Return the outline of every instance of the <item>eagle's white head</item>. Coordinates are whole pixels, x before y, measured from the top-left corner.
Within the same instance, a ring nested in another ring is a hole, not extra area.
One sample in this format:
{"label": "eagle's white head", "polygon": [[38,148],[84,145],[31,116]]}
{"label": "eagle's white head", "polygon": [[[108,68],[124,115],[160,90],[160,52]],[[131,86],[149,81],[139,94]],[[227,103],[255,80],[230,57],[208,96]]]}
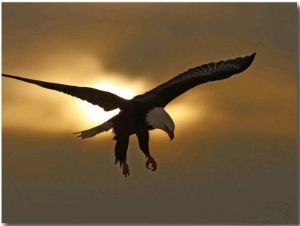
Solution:
{"label": "eagle's white head", "polygon": [[153,127],[153,129],[160,129],[166,132],[169,136],[171,140],[174,138],[174,133],[175,125],[171,117],[170,116],[163,108],[159,107],[155,107],[148,112],[146,116],[146,121],[148,124],[149,125]]}

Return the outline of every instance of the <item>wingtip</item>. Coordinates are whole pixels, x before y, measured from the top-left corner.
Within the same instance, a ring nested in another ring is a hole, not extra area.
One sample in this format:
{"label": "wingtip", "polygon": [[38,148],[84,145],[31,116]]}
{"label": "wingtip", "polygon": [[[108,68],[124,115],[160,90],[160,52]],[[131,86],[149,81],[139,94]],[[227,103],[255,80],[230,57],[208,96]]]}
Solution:
{"label": "wingtip", "polygon": [[244,58],[247,59],[247,60],[249,64],[248,66],[250,66],[252,63],[256,55],[256,52],[254,52],[254,53],[250,55],[247,57]]}
{"label": "wingtip", "polygon": [[2,74],[2,77],[5,77],[19,80],[27,82],[25,80],[27,79],[18,76],[7,74]]}
{"label": "wingtip", "polygon": [[253,59],[254,59],[256,55],[256,52],[252,53],[249,57]]}

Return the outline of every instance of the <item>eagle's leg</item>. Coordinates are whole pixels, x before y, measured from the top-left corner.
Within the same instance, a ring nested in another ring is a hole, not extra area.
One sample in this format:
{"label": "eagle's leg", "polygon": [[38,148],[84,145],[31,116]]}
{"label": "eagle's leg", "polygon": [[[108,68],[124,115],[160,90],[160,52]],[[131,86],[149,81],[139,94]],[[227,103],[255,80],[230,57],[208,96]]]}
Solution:
{"label": "eagle's leg", "polygon": [[125,178],[130,175],[129,167],[126,161],[127,155],[127,150],[129,142],[129,136],[118,136],[118,135],[113,139],[116,139],[115,152],[115,164],[120,161],[120,165],[123,169],[123,174],[125,177]]}
{"label": "eagle's leg", "polygon": [[153,171],[155,171],[157,168],[157,164],[153,157],[150,155],[149,146],[149,132],[146,128],[145,130],[140,131],[136,134],[138,138],[139,146],[140,148],[146,156],[147,158],[146,164],[146,168],[151,169]]}

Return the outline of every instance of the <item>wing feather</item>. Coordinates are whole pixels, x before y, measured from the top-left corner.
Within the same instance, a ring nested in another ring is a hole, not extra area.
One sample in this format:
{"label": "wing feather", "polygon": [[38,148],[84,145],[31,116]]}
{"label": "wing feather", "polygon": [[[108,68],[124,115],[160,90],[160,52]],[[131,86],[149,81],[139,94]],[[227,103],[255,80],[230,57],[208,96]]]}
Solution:
{"label": "wing feather", "polygon": [[256,54],[257,53],[253,53],[252,55],[229,60],[225,61],[220,61],[216,63],[211,63],[192,68],[187,71],[180,74],[167,82],[162,84],[140,96],[139,95],[139,99],[147,99],[150,97],[155,98],[155,100],[158,104],[156,105],[163,107],[167,105],[171,101],[183,93],[192,88],[196,86],[207,82],[229,78],[231,76],[235,74],[241,73],[249,67],[253,61]]}
{"label": "wing feather", "polygon": [[30,83],[49,89],[58,91],[81,99],[89,102],[102,108],[106,111],[109,111],[118,108],[122,108],[126,105],[128,100],[122,98],[116,95],[109,92],[98,90],[93,88],[73,86],[55,83],[46,82],[37,80],[29,79],[12,75],[4,74],[2,74],[2,76],[11,78],[19,80]]}

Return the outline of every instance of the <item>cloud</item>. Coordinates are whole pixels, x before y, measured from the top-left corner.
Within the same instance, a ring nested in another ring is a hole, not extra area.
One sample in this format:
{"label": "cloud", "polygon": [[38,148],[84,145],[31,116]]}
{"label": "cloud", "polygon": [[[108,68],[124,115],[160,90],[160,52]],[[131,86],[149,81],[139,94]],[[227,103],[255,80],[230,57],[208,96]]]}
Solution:
{"label": "cloud", "polygon": [[[224,59],[258,51],[261,56],[275,46],[277,52],[288,57],[294,52],[293,47],[296,43],[296,34],[292,26],[284,26],[287,20],[293,21],[293,15],[289,13],[289,20],[284,17],[288,14],[282,11],[283,17],[275,17],[273,22],[276,26],[270,26],[268,16],[273,16],[278,7],[273,6],[263,7],[259,4],[229,4],[225,6],[221,4],[86,4],[47,4],[47,8],[42,4],[19,4],[15,6],[11,4],[4,4],[3,29],[4,70],[9,62],[13,62],[12,57],[18,55],[20,65],[35,61],[37,66],[45,57],[54,59],[65,55],[64,59],[54,65],[64,71],[65,63],[73,59],[82,56],[90,58],[92,56],[106,71],[113,71],[135,77],[145,75],[149,75],[153,81],[162,78],[169,78],[191,67],[210,61]],[[14,23],[9,18],[13,16],[21,23]],[[293,5],[287,5],[280,10],[289,10]],[[268,63],[272,62],[273,57],[269,57]],[[283,33],[292,34],[281,37]],[[78,63],[72,63],[76,67]],[[251,16],[255,12],[256,16]]]}
{"label": "cloud", "polygon": [[[3,3],[3,54],[3,72],[41,80],[83,86],[94,86],[106,82],[132,89],[138,94],[149,90],[190,68],[206,63],[229,59],[258,52],[254,62],[246,71],[226,80],[204,84],[189,91],[171,102],[166,108],[176,123],[175,138],[171,143],[161,131],[151,131],[151,152],[159,164],[158,171],[153,174],[145,169],[145,158],[138,148],[137,140],[132,136],[128,153],[132,176],[124,183],[119,167],[114,165],[112,133],[105,133],[91,139],[81,140],[71,134],[77,130],[86,129],[88,114],[78,109],[80,100],[60,93],[5,78],[2,79],[3,153],[3,194],[4,221],[29,221],[68,222],[73,219],[77,223],[90,220],[113,222],[143,222],[190,223],[217,222],[292,223],[296,221],[297,125],[296,121],[297,85],[297,9],[296,4],[205,4],[201,3],[175,4],[123,4]],[[171,210],[167,214],[164,209]]]}

